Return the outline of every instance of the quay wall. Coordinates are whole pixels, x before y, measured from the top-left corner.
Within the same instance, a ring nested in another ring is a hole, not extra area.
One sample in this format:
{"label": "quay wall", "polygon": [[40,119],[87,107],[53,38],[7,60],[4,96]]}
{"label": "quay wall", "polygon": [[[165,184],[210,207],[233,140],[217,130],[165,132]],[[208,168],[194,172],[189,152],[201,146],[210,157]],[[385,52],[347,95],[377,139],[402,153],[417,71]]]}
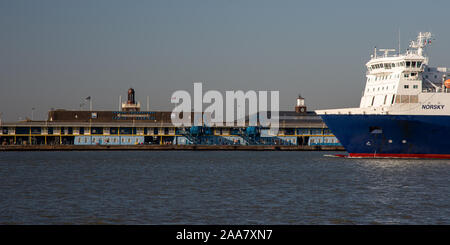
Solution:
{"label": "quay wall", "polygon": [[158,151],[167,150],[174,150],[176,151],[185,150],[194,151],[192,150],[221,151],[235,150],[242,151],[344,151],[345,149],[341,146],[334,146],[318,145],[312,146],[304,145],[298,146],[300,145],[6,145],[4,146],[0,146],[0,151],[91,151],[104,150],[108,151],[113,150],[154,150]]}

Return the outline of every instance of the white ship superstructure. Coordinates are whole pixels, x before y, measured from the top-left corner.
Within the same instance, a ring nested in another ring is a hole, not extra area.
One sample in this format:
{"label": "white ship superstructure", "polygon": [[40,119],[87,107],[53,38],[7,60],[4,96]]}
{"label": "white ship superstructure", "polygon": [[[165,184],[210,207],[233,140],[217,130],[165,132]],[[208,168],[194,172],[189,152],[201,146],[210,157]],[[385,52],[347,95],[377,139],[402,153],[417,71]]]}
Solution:
{"label": "white ship superstructure", "polygon": [[418,34],[417,40],[411,42],[407,51],[403,54],[398,53],[394,55],[395,49],[375,49],[371,57],[370,61],[366,63],[366,85],[364,89],[359,108],[353,108],[326,110],[318,110],[317,114],[405,114],[416,115],[414,114],[446,115],[450,115],[450,80],[447,88],[444,83],[450,76],[450,69],[443,67],[432,67],[428,65],[429,61],[425,54],[425,48],[431,44],[432,35],[428,32]]}

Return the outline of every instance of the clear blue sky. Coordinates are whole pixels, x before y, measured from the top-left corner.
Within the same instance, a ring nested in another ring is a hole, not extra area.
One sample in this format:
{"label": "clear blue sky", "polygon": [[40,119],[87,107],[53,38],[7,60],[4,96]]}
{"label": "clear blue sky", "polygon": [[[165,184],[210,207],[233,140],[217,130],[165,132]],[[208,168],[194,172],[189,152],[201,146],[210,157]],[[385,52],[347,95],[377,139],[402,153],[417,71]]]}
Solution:
{"label": "clear blue sky", "polygon": [[144,1],[84,0],[0,0],[0,110],[3,120],[14,121],[31,115],[31,108],[36,108],[35,119],[44,119],[49,108],[77,109],[86,96],[92,97],[95,110],[117,110],[119,94],[125,97],[127,89],[131,86],[137,91],[137,98],[144,106],[149,95],[151,110],[173,110],[169,96],[178,89],[193,91],[193,82],[203,82],[205,90],[279,90],[281,109],[292,111],[297,94],[301,93],[310,109],[346,107],[358,106],[364,83],[364,63],[368,61],[374,46],[381,48],[397,48],[399,28],[403,48],[420,31],[432,31],[436,38],[429,53],[431,64],[450,67],[449,1],[307,1],[221,0],[214,1],[178,0]]}

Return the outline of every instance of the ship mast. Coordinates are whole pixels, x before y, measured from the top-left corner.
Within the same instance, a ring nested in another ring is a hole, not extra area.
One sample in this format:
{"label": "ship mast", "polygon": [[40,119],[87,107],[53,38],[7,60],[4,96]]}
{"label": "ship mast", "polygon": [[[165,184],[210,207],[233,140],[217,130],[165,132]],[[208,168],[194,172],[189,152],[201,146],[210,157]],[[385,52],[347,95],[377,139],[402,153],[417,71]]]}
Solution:
{"label": "ship mast", "polygon": [[419,34],[416,41],[411,41],[409,47],[415,49],[417,49],[417,54],[421,56],[422,56],[423,52],[423,49],[429,44],[431,44],[431,38],[432,36],[430,32],[423,32],[425,33],[419,32]]}

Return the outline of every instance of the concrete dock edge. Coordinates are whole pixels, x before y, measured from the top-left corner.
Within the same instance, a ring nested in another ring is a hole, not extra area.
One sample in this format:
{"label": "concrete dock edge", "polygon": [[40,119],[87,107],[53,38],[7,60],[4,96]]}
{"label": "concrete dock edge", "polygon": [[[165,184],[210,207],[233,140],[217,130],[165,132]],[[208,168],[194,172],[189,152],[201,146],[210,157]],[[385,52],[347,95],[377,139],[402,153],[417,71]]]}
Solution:
{"label": "concrete dock edge", "polygon": [[121,145],[117,146],[109,145],[9,145],[5,146],[0,146],[0,151],[95,151],[130,150],[144,150],[165,151],[163,150],[182,151],[184,150],[189,151],[264,151],[344,151],[345,149],[341,146],[294,146],[272,145]]}

